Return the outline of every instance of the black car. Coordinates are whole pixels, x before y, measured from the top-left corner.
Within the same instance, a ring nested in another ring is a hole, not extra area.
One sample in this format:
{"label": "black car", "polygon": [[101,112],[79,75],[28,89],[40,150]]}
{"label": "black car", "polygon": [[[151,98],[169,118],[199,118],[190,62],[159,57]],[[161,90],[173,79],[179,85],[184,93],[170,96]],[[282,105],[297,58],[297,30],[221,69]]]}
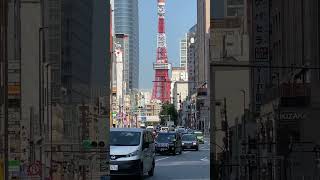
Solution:
{"label": "black car", "polygon": [[196,135],[192,134],[186,134],[182,136],[182,146],[183,150],[188,149],[195,149],[197,152],[199,149],[199,143],[198,143]]}
{"label": "black car", "polygon": [[173,155],[176,155],[176,153],[182,154],[182,143],[181,136],[179,133],[175,132],[160,132],[157,136],[155,140],[156,153],[164,154],[173,153]]}

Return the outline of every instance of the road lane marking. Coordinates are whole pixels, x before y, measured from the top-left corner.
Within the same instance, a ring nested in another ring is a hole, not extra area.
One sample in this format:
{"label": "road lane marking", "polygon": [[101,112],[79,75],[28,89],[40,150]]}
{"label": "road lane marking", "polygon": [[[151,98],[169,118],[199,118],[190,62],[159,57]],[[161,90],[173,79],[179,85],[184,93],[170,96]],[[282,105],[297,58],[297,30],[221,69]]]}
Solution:
{"label": "road lane marking", "polygon": [[187,151],[183,152],[183,154],[186,154],[192,152],[190,151]]}
{"label": "road lane marking", "polygon": [[156,166],[166,166],[164,167],[169,166],[198,166],[196,165],[200,166],[199,165],[205,166],[204,165],[206,166],[210,164],[210,162],[208,161],[171,161],[169,162],[164,162],[156,163]]}
{"label": "road lane marking", "polygon": [[200,178],[188,179],[182,178],[184,179],[171,179],[174,180],[210,180],[210,178]]}
{"label": "road lane marking", "polygon": [[188,179],[182,178],[184,179],[171,179],[174,180],[210,180],[210,178],[198,178]]}
{"label": "road lane marking", "polygon": [[210,161],[206,158],[208,157],[205,157],[199,160],[203,161]]}
{"label": "road lane marking", "polygon": [[155,162],[167,159],[170,157],[163,157],[165,158],[156,159]]}

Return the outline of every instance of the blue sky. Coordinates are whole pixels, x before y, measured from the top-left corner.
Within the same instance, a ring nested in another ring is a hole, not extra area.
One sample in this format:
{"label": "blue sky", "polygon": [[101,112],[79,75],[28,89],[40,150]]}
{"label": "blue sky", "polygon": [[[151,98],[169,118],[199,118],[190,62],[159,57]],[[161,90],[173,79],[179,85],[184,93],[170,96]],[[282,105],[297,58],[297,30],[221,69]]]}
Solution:
{"label": "blue sky", "polygon": [[[154,71],[152,67],[153,62],[155,62],[156,54],[156,48],[157,18],[157,0],[139,0],[139,29],[140,47],[139,51],[140,57],[140,74],[139,85],[140,89],[152,89],[152,82],[154,78]],[[196,22],[196,0],[166,0],[166,34],[167,38],[168,58],[174,67],[179,65],[179,41],[188,31]]]}

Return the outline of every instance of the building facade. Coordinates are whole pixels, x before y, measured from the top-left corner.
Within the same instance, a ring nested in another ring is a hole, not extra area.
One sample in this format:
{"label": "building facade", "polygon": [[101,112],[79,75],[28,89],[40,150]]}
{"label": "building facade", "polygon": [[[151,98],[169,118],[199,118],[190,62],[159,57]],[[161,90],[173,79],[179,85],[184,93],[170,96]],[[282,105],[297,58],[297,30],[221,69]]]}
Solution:
{"label": "building facade", "polygon": [[[181,85],[185,87],[187,91],[188,91],[188,74],[186,68],[187,67],[172,67],[171,87],[171,95],[172,103],[174,103],[176,108],[177,108],[180,106],[177,104],[179,100],[179,96],[176,95],[180,93],[176,91],[178,86],[181,87]],[[183,101],[185,99],[188,94],[188,92],[187,93],[187,94],[184,93],[181,100]],[[183,84],[185,85],[182,85]]]}
{"label": "building facade", "polygon": [[129,60],[128,64],[129,66],[128,72],[129,76],[129,82],[128,87],[131,89],[138,89],[139,83],[139,27],[138,22],[139,24],[138,9],[138,0],[117,0],[112,2],[115,4],[113,5],[114,9],[114,30],[115,34],[127,34],[129,37]]}
{"label": "building facade", "polygon": [[209,42],[210,32],[209,34],[210,28],[210,0],[198,0],[197,3],[197,26],[196,49],[196,55],[197,63],[195,63],[195,78],[197,93],[196,107],[199,112],[196,118],[198,129],[202,130],[206,137],[209,133],[209,123],[210,125],[209,116],[209,93],[208,89],[209,69]]}
{"label": "building facade", "polygon": [[245,12],[245,7],[244,5],[246,0],[224,0],[225,2],[225,12],[224,10],[225,14],[225,17],[231,17],[240,16],[244,16]]}
{"label": "building facade", "polygon": [[186,34],[180,41],[180,67],[187,67],[187,60],[188,50],[187,52],[188,48],[187,49],[188,45],[188,34]]}
{"label": "building facade", "polygon": [[[272,66],[276,66],[289,67],[293,65],[298,68],[273,68],[267,73],[269,81],[266,87],[266,93],[263,94],[260,116],[256,120],[257,124],[259,128],[257,142],[268,144],[270,148],[260,148],[259,153],[267,157],[259,161],[259,165],[264,169],[258,169],[258,174],[262,174],[265,178],[276,177],[275,179],[305,179],[319,178],[319,174],[314,172],[313,169],[318,167],[319,149],[318,150],[319,138],[319,134],[314,127],[318,125],[317,116],[319,113],[320,101],[319,84],[319,69],[313,70],[303,70],[303,66],[318,67],[319,63],[319,1],[294,1],[287,3],[280,1],[271,1],[270,8],[270,26],[269,59]],[[271,157],[277,157],[276,161],[270,162]],[[252,6],[255,13],[258,7]],[[314,153],[305,153],[308,151],[314,151]],[[253,37],[257,32],[252,32]],[[276,145],[271,144],[276,141]]]}
{"label": "building facade", "polygon": [[196,88],[197,84],[195,81],[195,72],[196,54],[196,25],[193,26],[193,27],[189,29],[187,41],[187,53],[188,51],[187,60],[187,69],[189,85],[188,90],[188,94],[189,98],[192,94],[196,93]]}

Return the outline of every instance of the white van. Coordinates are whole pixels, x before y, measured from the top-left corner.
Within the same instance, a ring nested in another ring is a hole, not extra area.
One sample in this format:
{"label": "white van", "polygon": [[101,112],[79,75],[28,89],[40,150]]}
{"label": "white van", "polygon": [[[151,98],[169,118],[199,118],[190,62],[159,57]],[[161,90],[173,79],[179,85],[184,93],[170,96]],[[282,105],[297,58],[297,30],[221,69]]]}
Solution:
{"label": "white van", "polygon": [[111,128],[110,131],[110,176],[112,180],[116,176],[137,176],[141,179],[143,179],[143,175],[147,172],[149,176],[153,176],[154,172],[155,164],[155,147],[153,138],[151,132],[144,129],[138,128]]}

